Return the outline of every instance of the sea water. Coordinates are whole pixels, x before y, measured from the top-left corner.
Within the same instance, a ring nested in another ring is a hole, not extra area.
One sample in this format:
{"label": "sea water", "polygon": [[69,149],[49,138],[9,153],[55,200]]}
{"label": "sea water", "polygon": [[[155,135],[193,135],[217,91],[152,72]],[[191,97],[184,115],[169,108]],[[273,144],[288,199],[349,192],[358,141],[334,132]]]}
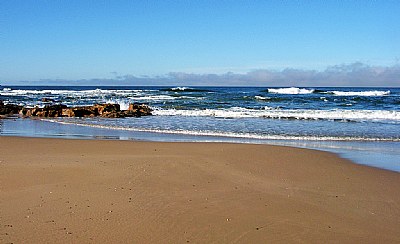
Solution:
{"label": "sea water", "polygon": [[294,146],[332,151],[357,162],[400,172],[400,88],[347,88],[327,87],[323,88],[303,87],[51,87],[9,86],[0,88],[0,99],[7,103],[12,103],[30,107],[36,106],[40,107],[50,103],[60,103],[70,106],[81,106],[99,103],[119,103],[122,109],[127,109],[129,103],[145,103],[153,109],[153,116],[137,118],[120,118],[116,119],[98,118],[54,118],[37,121],[19,119],[14,121],[9,120],[0,122],[0,135],[25,135],[29,136],[99,138],[168,141],[216,141],[250,143],[263,143]]}

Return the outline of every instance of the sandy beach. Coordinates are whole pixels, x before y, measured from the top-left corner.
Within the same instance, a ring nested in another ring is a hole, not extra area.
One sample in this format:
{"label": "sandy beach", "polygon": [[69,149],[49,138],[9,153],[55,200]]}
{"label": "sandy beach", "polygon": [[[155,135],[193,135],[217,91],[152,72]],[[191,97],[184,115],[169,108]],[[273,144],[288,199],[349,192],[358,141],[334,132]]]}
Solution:
{"label": "sandy beach", "polygon": [[209,143],[169,143],[122,141],[70,140],[8,137],[0,137],[0,243],[327,243],[400,243],[400,173],[354,164],[333,154],[313,150],[263,145]]}

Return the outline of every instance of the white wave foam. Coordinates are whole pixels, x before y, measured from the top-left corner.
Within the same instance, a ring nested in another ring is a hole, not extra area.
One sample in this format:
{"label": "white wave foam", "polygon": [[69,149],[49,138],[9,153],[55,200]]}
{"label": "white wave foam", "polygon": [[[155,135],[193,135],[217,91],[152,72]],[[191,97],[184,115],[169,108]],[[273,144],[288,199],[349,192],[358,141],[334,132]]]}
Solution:
{"label": "white wave foam", "polygon": [[337,96],[382,96],[389,95],[390,93],[390,91],[379,91],[376,90],[372,91],[360,91],[356,92],[350,91],[332,91],[326,93],[331,93]]}
{"label": "white wave foam", "polygon": [[129,106],[131,102],[129,100],[115,99],[111,99],[104,102],[107,104],[118,104],[120,105],[120,109],[123,110],[128,110]]}
{"label": "white wave foam", "polygon": [[36,90],[16,89],[4,88],[1,92],[0,90],[0,95],[14,96],[35,95],[66,95],[75,97],[76,96],[87,96],[112,95],[139,95],[143,93],[141,92],[154,91],[152,90],[106,90],[102,89],[86,90]]}
{"label": "white wave foam", "polygon": [[150,96],[134,97],[133,98],[133,99],[138,100],[174,100],[180,97],[176,97],[165,95],[150,95]]}
{"label": "white wave foam", "polygon": [[192,88],[188,87],[174,87],[176,88],[171,88],[172,91],[182,91],[189,90]]}
{"label": "white wave foam", "polygon": [[270,100],[270,97],[265,97],[256,95],[254,98],[258,100]]}
{"label": "white wave foam", "polygon": [[313,120],[340,120],[363,121],[393,121],[400,124],[400,111],[374,110],[299,110],[292,110],[272,109],[269,107],[263,110],[241,108],[219,109],[190,110],[160,109],[155,109],[153,112],[154,115],[165,116],[204,116],[222,118],[261,118],[284,119]]}
{"label": "white wave foam", "polygon": [[317,136],[306,136],[284,135],[270,135],[272,134],[263,135],[251,133],[217,132],[219,131],[203,131],[181,130],[159,129],[153,129],[125,127],[121,126],[106,125],[102,125],[90,124],[82,122],[82,120],[78,121],[63,121],[51,119],[41,119],[44,121],[52,122],[56,123],[82,126],[96,128],[117,130],[130,131],[143,132],[186,135],[201,136],[221,137],[230,138],[258,139],[261,140],[285,140],[308,141],[400,141],[400,138],[375,138],[353,137]]}
{"label": "white wave foam", "polygon": [[0,95],[8,96],[23,95],[41,94],[51,94],[51,90],[14,90],[7,88],[9,89],[3,89],[0,93]]}
{"label": "white wave foam", "polygon": [[280,88],[274,89],[272,88],[268,89],[269,94],[270,93],[283,94],[310,94],[314,92],[314,90],[312,89],[299,88],[295,87],[292,87],[288,88]]}

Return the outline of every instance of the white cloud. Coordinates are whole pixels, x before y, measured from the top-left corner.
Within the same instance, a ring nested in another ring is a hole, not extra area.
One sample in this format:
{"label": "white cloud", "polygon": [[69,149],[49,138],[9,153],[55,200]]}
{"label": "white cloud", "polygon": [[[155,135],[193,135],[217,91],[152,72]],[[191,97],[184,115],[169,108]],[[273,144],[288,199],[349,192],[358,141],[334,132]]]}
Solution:
{"label": "white cloud", "polygon": [[24,81],[18,82],[18,85],[103,85],[120,85],[141,86],[145,85],[162,86],[174,86],[178,85],[195,86],[299,86],[363,86],[400,87],[400,65],[388,66],[372,66],[357,62],[356,63],[331,66],[322,71],[289,68],[282,70],[278,70],[260,69],[241,74],[229,72],[222,74],[201,74],[181,72],[172,72],[164,76],[156,76],[152,77],[146,76],[122,75],[116,74],[115,79],[89,79],[72,81],[68,80],[58,80]]}
{"label": "white cloud", "polygon": [[255,86],[400,86],[400,66],[398,65],[388,67],[378,66],[370,66],[358,62],[356,63],[331,66],[322,71],[288,68],[280,71],[263,69],[256,70],[243,74],[226,73],[221,75],[205,74],[170,73],[171,81],[178,81],[182,84],[186,83],[190,85],[225,85],[232,86],[236,85]]}

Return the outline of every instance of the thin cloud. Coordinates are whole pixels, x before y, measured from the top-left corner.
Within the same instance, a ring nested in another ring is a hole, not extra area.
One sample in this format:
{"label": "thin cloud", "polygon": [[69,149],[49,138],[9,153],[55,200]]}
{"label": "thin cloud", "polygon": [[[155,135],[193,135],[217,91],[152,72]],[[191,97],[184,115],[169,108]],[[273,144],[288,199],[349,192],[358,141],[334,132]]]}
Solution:
{"label": "thin cloud", "polygon": [[20,81],[17,85],[101,85],[120,86],[118,85],[133,86],[142,86],[146,85],[159,86],[264,86],[262,87],[274,86],[335,86],[394,87],[400,87],[400,65],[386,66],[372,66],[357,62],[356,63],[331,66],[322,71],[301,69],[288,68],[280,71],[276,70],[263,69],[255,70],[242,74],[230,72],[222,74],[202,74],[179,72],[172,72],[162,76],[145,76],[123,75],[115,74],[115,78],[109,79],[60,80]]}
{"label": "thin cloud", "polygon": [[198,74],[176,73],[170,73],[171,80],[176,80],[180,83],[189,83],[193,85],[226,85],[233,86],[237,85],[256,86],[400,86],[400,66],[396,65],[388,67],[366,65],[358,62],[352,64],[331,66],[322,71],[298,69],[289,68],[279,71],[263,69],[251,71],[245,74],[240,74],[228,73],[220,75],[210,74]]}

